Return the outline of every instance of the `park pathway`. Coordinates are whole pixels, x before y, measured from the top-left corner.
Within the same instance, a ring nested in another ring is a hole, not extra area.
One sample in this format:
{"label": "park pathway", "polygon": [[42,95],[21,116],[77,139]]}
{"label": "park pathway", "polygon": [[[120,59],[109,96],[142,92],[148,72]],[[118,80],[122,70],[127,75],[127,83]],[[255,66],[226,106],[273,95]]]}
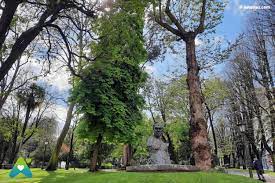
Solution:
{"label": "park pathway", "polygon": [[[229,174],[235,175],[239,175],[249,177],[249,173],[248,171],[236,170],[229,170],[231,169],[225,171]],[[264,174],[264,176],[266,180],[266,182],[271,183],[275,183],[275,177],[267,174]],[[254,179],[258,179],[257,174],[253,172],[253,177]]]}

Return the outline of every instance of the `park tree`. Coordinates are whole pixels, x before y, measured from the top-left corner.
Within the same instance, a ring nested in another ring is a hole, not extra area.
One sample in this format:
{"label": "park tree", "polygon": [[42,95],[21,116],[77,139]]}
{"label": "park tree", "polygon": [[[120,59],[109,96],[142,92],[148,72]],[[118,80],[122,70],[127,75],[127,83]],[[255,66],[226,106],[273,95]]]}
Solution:
{"label": "park tree", "polygon": [[203,103],[201,94],[199,73],[200,69],[196,57],[196,51],[195,40],[199,35],[211,32],[221,20],[224,7],[224,3],[217,1],[200,0],[192,1],[187,0],[175,1],[168,0],[166,1],[153,1],[153,16],[156,22],[179,40],[184,41],[186,46],[187,81],[189,92],[190,114],[191,145],[196,164],[200,169],[207,170],[211,168],[211,157],[210,148],[208,143],[207,126],[203,111]]}
{"label": "park tree", "polygon": [[[171,111],[169,110],[169,106],[171,99],[168,94],[168,84],[164,82],[156,80],[150,79],[152,80],[148,80],[147,85],[144,89],[144,94],[146,97],[148,106],[148,110],[150,111],[152,119],[153,119],[154,123],[159,123],[161,122],[165,124],[169,123],[169,115]],[[169,143],[168,149],[170,157],[170,158],[174,163],[178,163],[178,161],[176,155],[175,148],[173,143],[172,138],[169,132],[165,131],[165,137],[164,135],[165,140]],[[157,117],[158,119],[159,117],[161,121],[158,121]]]}
{"label": "park tree", "polygon": [[26,157],[29,157],[33,159],[35,164],[42,162],[45,163],[45,161],[49,159],[50,152],[50,148],[52,145],[50,142],[54,141],[56,138],[55,136],[58,123],[55,117],[43,116],[35,131],[34,135],[31,138],[26,144],[23,148],[24,149],[26,153]]}
{"label": "park tree", "polygon": [[[74,22],[66,21],[62,26],[62,28],[58,29],[60,34],[59,39],[55,40],[58,44],[58,45],[62,45],[63,41],[67,45],[65,50],[67,57],[60,59],[64,61],[62,62],[68,63],[69,69],[71,73],[72,77],[70,78],[70,82],[73,88],[76,81],[79,76],[81,79],[81,72],[86,63],[93,61],[93,60],[88,52],[86,55],[85,51],[88,50],[94,38],[93,34],[92,25],[92,19],[78,12],[74,12],[67,15],[65,17],[70,20],[73,16]],[[68,102],[68,107],[66,120],[61,133],[58,138],[55,146],[52,152],[51,158],[49,163],[47,167],[47,171],[55,171],[58,163],[58,157],[64,140],[67,134],[71,124],[71,122],[74,116],[73,113],[75,106],[75,102]],[[61,46],[60,51],[65,49]]]}
{"label": "park tree", "polygon": [[31,116],[31,112],[40,105],[44,102],[45,98],[45,89],[36,84],[32,84],[28,89],[19,91],[17,95],[18,100],[20,104],[26,108],[26,112],[25,117],[20,135],[19,134],[21,141],[16,147],[16,148],[14,156],[12,159],[14,160],[16,157],[17,153],[21,150],[22,146],[26,141],[26,139],[25,135],[29,122]]}
{"label": "park tree", "polygon": [[152,129],[153,124],[152,120],[150,120],[144,113],[142,119],[142,120],[135,128],[133,135],[134,135],[133,139],[131,143],[132,149],[132,153],[130,158],[128,158],[129,162],[134,161],[135,164],[144,164],[147,162],[148,154],[147,142],[148,138],[152,135],[153,131],[153,127]]}
{"label": "park tree", "polygon": [[[22,30],[19,34],[18,38],[14,41],[8,55],[1,64],[0,71],[0,80],[1,82],[14,64],[20,57],[26,49],[42,32],[46,30],[46,32],[52,30],[60,31],[59,23],[65,20],[69,20],[73,23],[75,23],[73,16],[67,16],[69,12],[77,11],[82,13],[90,17],[95,17],[95,3],[90,1],[89,2],[73,0],[47,1],[46,0],[40,1],[30,1],[16,0],[8,1],[10,0],[5,0],[0,2],[2,7],[0,11],[1,11],[0,24],[0,51],[4,48],[5,42],[10,32],[10,26],[17,15],[18,12],[26,11],[24,12],[29,13],[29,19],[32,20],[27,28]],[[50,36],[52,34],[47,34]]]}
{"label": "park tree", "polygon": [[24,134],[30,118],[30,115],[31,111],[32,111],[42,103],[45,98],[45,90],[41,87],[36,84],[32,84],[30,87],[25,90],[23,90],[19,91],[17,95],[19,103],[21,103],[26,109],[26,111],[24,123],[21,136],[24,136]]}
{"label": "park tree", "polygon": [[[270,123],[269,127],[272,140],[272,149],[264,139],[263,143],[265,148],[272,157],[273,167],[273,171],[275,171],[275,149],[274,151],[275,143],[275,109],[274,105],[275,95],[274,74],[274,70],[272,70],[273,58],[273,52],[275,47],[274,40],[274,29],[270,29],[269,24],[270,26],[271,16],[270,10],[265,11],[267,12],[261,13],[254,13],[249,17],[248,21],[253,23],[245,33],[244,42],[244,47],[250,54],[253,76],[253,80],[261,86],[264,90],[268,105],[264,107],[264,108],[259,105],[257,113],[258,113],[258,119],[260,119],[260,110],[264,109],[265,114],[268,116]],[[266,135],[263,131],[263,140]],[[267,3],[271,3],[269,0]]]}
{"label": "park tree", "polygon": [[[36,70],[34,74],[34,72],[30,70],[31,66],[34,62],[32,55],[35,54],[35,47],[32,43],[24,52],[16,61],[16,62],[10,70],[0,82],[0,111],[3,112],[5,104],[11,94],[18,91],[18,90],[26,85],[28,85],[36,80],[43,75],[44,77],[45,72],[41,70],[42,71]],[[9,54],[10,49],[12,45],[13,40],[17,39],[22,28],[22,24],[29,24],[30,20],[26,19],[23,17],[15,16],[9,28],[9,35],[6,39],[6,41],[2,49],[0,49],[0,63],[3,63],[5,59]]]}
{"label": "park tree", "polygon": [[[18,91],[9,96],[9,101],[5,108],[9,108],[9,110],[5,110],[1,115],[1,127],[4,127],[1,131],[1,136],[6,136],[7,144],[3,144],[2,154],[3,160],[8,160],[9,164],[13,163],[18,154],[23,152],[23,149],[27,148],[30,140],[31,142],[38,132],[40,126],[43,122],[46,115],[47,111],[51,105],[51,98],[46,93],[44,89],[36,84],[32,84],[22,88]],[[6,126],[10,130],[4,133]],[[9,134],[7,137],[7,133]]]}
{"label": "park tree", "polygon": [[[147,105],[147,109],[150,113],[153,122],[156,123],[160,122],[165,124],[167,128],[166,129],[163,137],[167,142],[169,144],[168,149],[170,158],[174,163],[178,163],[178,154],[176,150],[179,146],[181,139],[179,138],[175,138],[175,134],[173,130],[175,130],[175,126],[179,127],[178,123],[179,124],[185,123],[189,116],[188,111],[188,93],[186,83],[185,81],[186,77],[182,76],[178,79],[174,79],[171,81],[166,81],[166,82],[151,78],[147,83],[143,90],[144,95],[146,98]],[[181,129],[185,129],[186,125],[183,125]],[[176,149],[175,144],[178,144]],[[182,138],[183,139],[186,137],[182,136]]]}
{"label": "park tree", "polygon": [[138,93],[146,78],[146,74],[142,70],[140,66],[146,59],[146,52],[144,48],[144,42],[142,37],[144,10],[145,4],[138,1],[129,2],[117,1],[107,14],[103,16],[98,20],[98,27],[96,32],[101,38],[98,43],[92,45],[92,52],[97,56],[94,63],[87,65],[83,72],[83,80],[79,80],[73,90],[73,94],[71,98],[77,105],[77,112],[83,115],[77,129],[79,137],[92,139],[95,143],[91,160],[90,171],[96,171],[96,166],[98,159],[98,154],[100,146],[104,140],[123,142],[127,144],[132,138],[132,134],[136,125],[141,119],[141,111],[143,104],[143,97]]}
{"label": "park tree", "polygon": [[228,94],[227,88],[225,84],[221,79],[217,78],[213,78],[211,79],[205,80],[202,84],[203,103],[204,103],[207,115],[206,114],[208,121],[209,119],[210,127],[212,132],[212,136],[214,145],[214,153],[217,157],[218,155],[218,147],[216,138],[214,116],[215,118],[215,113],[219,112],[220,109],[221,111],[225,103],[226,98]]}

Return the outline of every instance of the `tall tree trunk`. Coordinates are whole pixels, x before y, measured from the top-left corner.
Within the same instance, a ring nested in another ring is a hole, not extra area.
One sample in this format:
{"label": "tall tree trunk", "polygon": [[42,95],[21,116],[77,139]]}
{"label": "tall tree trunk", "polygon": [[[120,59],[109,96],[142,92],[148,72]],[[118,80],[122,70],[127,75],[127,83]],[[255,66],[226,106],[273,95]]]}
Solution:
{"label": "tall tree trunk", "polygon": [[190,115],[190,127],[191,127],[190,131],[192,151],[195,159],[195,165],[202,170],[209,170],[211,167],[211,156],[210,147],[208,142],[207,123],[204,117],[203,109],[202,104],[202,97],[200,88],[199,69],[198,62],[197,64],[195,53],[195,36],[192,38],[191,36],[186,42],[186,51],[187,71],[188,69],[187,78],[187,82],[189,90]]}
{"label": "tall tree trunk", "polygon": [[168,145],[168,151],[170,155],[170,159],[176,164],[178,164],[178,161],[174,146],[173,142],[169,134],[170,133],[165,133],[167,137]]}
{"label": "tall tree trunk", "polygon": [[[13,75],[11,80],[9,84],[9,86],[7,90],[1,91],[2,92],[1,95],[3,96],[0,96],[0,112],[2,108],[6,101],[8,97],[12,91],[14,83],[18,75],[19,70],[20,66],[20,60],[18,60],[16,67],[16,68]],[[1,60],[1,56],[2,58],[1,54],[1,50],[0,53],[0,62]],[[2,63],[1,61],[0,63]]]}
{"label": "tall tree trunk", "polygon": [[19,122],[17,120],[16,122],[15,129],[12,139],[12,143],[11,152],[9,158],[9,164],[13,164],[13,163],[15,160],[17,154],[16,150],[17,152],[17,143],[18,135],[19,131],[18,133]]}
{"label": "tall tree trunk", "polygon": [[0,20],[0,50],[1,50],[9,29],[14,15],[19,4],[18,2],[20,2],[17,0],[6,0],[5,2],[5,6],[2,12]]}
{"label": "tall tree trunk", "polygon": [[125,144],[123,148],[123,162],[124,166],[130,166],[131,164],[131,163],[133,156],[133,149],[131,144]]}
{"label": "tall tree trunk", "polygon": [[9,145],[12,143],[8,142],[10,143],[4,142],[1,144],[1,146],[2,150],[1,148],[0,159],[0,167],[1,165],[4,161],[6,157],[7,153],[9,149]]}
{"label": "tall tree trunk", "polygon": [[100,147],[103,137],[100,133],[97,138],[97,140],[94,147],[93,152],[91,159],[90,165],[90,169],[89,171],[93,172],[97,171],[97,167],[96,167],[98,159],[98,155]]}
{"label": "tall tree trunk", "polygon": [[31,112],[32,106],[34,103],[34,95],[32,92],[28,98],[27,107],[27,108],[24,122],[22,130],[20,135],[21,139],[21,142],[19,142],[15,156],[16,158],[17,154],[18,153],[20,152],[22,147],[24,144],[24,140],[25,134],[28,124],[30,118],[30,114]]}
{"label": "tall tree trunk", "polygon": [[[47,21],[47,25],[55,21],[57,17],[56,15],[63,9],[64,9],[64,4],[60,2],[57,6],[50,8],[46,9],[41,15],[38,22],[27,30],[22,33],[15,42],[12,47],[9,55],[5,61],[2,64],[0,68],[0,81],[2,81],[11,68],[12,66],[16,61],[23,53],[28,46],[39,34],[42,31],[46,21]],[[0,30],[2,25],[0,23]],[[48,18],[51,17],[51,19]]]}
{"label": "tall tree trunk", "polygon": [[69,168],[70,161],[73,153],[73,145],[74,135],[74,131],[73,129],[70,141],[70,148],[69,153],[67,157],[65,168],[67,171]]}
{"label": "tall tree trunk", "polygon": [[[165,134],[167,138],[167,141],[165,137],[165,140],[167,143],[168,141],[168,150],[170,157],[171,160],[175,162],[173,163],[176,163],[177,165],[178,162],[174,146],[173,142],[168,132],[165,133]],[[164,105],[162,105],[161,115],[163,120],[165,124],[167,124],[166,115]]]}
{"label": "tall tree trunk", "polygon": [[213,121],[213,119],[210,108],[209,107],[206,102],[204,102],[206,107],[209,118],[209,120],[211,128],[213,138],[214,144],[214,153],[217,157],[218,155],[218,150],[216,137]]}
{"label": "tall tree trunk", "polygon": [[[275,160],[275,104],[275,90],[274,83],[272,75],[271,68],[268,58],[268,55],[266,47],[266,42],[263,38],[262,40],[258,42],[257,46],[260,46],[260,48],[256,53],[258,57],[259,61],[259,74],[260,72],[262,78],[259,82],[264,88],[266,97],[268,100],[269,117],[271,124],[271,136],[273,149],[271,153],[271,157]],[[275,172],[275,161],[273,161],[273,172]]]}
{"label": "tall tree trunk", "polygon": [[21,34],[21,35],[16,41],[14,44],[8,57],[2,65],[1,64],[0,71],[0,81],[2,81],[11,68],[12,66],[16,61],[23,53],[27,47],[36,37],[42,30],[42,26],[40,27],[34,27]]}
{"label": "tall tree trunk", "polygon": [[50,160],[48,165],[46,169],[48,171],[55,171],[57,167],[58,161],[58,157],[64,140],[68,132],[71,122],[73,115],[73,111],[75,104],[73,103],[71,103],[67,112],[67,116],[66,119],[65,124],[60,135],[58,139],[55,147],[53,151],[52,152]]}

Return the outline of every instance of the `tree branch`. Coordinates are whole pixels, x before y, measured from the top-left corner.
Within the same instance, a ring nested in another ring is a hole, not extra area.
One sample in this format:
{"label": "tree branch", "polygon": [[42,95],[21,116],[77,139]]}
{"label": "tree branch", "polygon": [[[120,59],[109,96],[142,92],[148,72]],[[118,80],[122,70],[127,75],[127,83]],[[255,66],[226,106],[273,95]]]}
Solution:
{"label": "tree branch", "polygon": [[196,35],[204,32],[205,28],[204,23],[205,23],[206,9],[206,0],[203,0],[202,5],[200,19],[200,23],[198,27],[195,31],[195,33]]}

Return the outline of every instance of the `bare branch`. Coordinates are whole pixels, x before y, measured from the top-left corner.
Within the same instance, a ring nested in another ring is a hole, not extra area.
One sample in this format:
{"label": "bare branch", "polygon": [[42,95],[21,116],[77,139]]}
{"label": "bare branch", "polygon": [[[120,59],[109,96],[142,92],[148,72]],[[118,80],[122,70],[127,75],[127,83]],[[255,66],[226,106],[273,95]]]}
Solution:
{"label": "bare branch", "polygon": [[171,0],[167,0],[165,11],[165,12],[173,23],[175,24],[178,29],[182,34],[186,34],[187,33],[185,29],[184,29],[180,23],[171,11],[170,8],[170,6]]}
{"label": "bare branch", "polygon": [[206,9],[206,0],[203,0],[202,5],[200,19],[200,23],[198,27],[195,31],[195,33],[196,35],[204,32],[205,28],[204,22],[205,24]]}

